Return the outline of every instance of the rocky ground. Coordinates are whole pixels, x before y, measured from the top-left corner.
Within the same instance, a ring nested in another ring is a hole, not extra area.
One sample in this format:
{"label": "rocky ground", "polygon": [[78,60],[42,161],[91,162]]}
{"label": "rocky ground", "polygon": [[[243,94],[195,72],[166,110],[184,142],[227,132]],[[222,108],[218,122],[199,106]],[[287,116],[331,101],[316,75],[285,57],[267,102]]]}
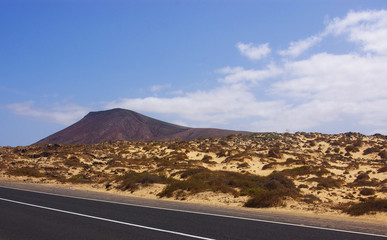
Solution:
{"label": "rocky ground", "polygon": [[278,134],[274,133],[259,133],[246,136],[234,136],[186,141],[148,142],[134,142],[124,141],[89,144],[66,145],[58,144],[44,144],[25,147],[0,147],[0,178],[47,184],[69,184],[86,186],[98,190],[151,198],[175,199],[185,201],[263,208],[272,207],[312,211],[319,213],[330,212],[343,212],[350,215],[376,214],[387,220],[387,137],[380,135],[367,136],[355,133],[332,135],[313,133]]}

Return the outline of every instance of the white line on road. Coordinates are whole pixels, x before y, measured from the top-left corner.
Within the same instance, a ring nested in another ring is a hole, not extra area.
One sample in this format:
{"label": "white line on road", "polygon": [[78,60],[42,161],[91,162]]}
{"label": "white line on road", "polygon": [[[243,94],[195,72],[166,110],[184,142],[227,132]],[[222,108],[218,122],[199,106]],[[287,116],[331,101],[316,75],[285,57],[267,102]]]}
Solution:
{"label": "white line on road", "polygon": [[88,215],[74,212],[57,209],[38,205],[22,202],[12,200],[3,198],[0,198],[0,200],[6,201],[9,202],[28,206],[47,210],[74,215],[104,221],[119,224],[126,225],[134,227],[141,228],[149,230],[167,233],[198,239],[209,240],[213,240],[213,239],[184,233],[167,230],[151,227],[136,224],[119,221],[105,218]]}
{"label": "white line on road", "polygon": [[307,228],[316,229],[330,231],[340,232],[354,234],[379,237],[387,238],[387,235],[369,233],[339,229],[330,228],[314,226],[284,222],[280,222],[268,220],[251,218],[228,215],[210,213],[193,211],[159,207],[149,206],[136,204],[117,202],[105,200],[95,199],[83,197],[65,195],[38,191],[32,190],[28,190],[17,188],[12,187],[0,186],[0,188],[5,188],[17,190],[37,193],[57,196],[77,199],[102,202],[107,203],[124,205],[136,207],[147,208],[161,210],[178,212],[203,215],[218,217],[235,219],[251,221],[267,223],[284,225],[289,226]]}

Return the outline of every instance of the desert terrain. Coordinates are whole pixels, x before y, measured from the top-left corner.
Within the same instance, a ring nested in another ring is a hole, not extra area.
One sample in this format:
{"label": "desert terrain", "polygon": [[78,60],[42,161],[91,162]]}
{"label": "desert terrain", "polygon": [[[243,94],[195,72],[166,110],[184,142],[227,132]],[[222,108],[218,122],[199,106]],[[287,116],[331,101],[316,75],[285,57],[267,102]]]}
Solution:
{"label": "desert terrain", "polygon": [[331,214],[368,217],[387,222],[387,138],[382,135],[367,136],[356,133],[350,133],[331,135],[316,133],[257,133],[249,135],[235,135],[219,138],[205,138],[187,141],[176,140],[170,141],[115,141],[92,144],[39,144],[23,147],[0,147],[0,179],[47,185],[63,185],[123,195],[150,198],[157,198],[225,206],[256,208],[274,208],[289,211],[311,212],[315,214]]}

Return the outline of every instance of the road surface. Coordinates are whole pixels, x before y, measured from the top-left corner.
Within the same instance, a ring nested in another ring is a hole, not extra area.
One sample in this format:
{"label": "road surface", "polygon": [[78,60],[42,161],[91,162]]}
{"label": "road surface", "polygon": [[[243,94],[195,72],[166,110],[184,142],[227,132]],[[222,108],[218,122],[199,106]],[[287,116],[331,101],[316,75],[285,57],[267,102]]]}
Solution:
{"label": "road surface", "polygon": [[304,226],[297,224],[239,217],[225,216],[217,214],[209,214],[142,206],[63,196],[4,187],[0,187],[0,239],[269,239],[314,239],[387,239],[385,235],[356,232],[351,231]]}

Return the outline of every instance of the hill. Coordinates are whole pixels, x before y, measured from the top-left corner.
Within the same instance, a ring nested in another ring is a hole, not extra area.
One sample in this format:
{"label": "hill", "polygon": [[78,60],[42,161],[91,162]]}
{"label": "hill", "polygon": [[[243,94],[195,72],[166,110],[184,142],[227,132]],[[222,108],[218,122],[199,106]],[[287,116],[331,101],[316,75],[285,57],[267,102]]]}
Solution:
{"label": "hill", "polygon": [[84,118],[72,125],[37,142],[37,144],[57,143],[70,144],[78,144],[99,143],[109,141],[123,140],[140,141],[160,141],[177,139],[186,140],[190,140],[199,138],[216,137],[220,137],[237,134],[250,134],[249,132],[237,131],[209,128],[193,128],[181,126],[169,123],[152,118],[146,116],[133,111],[118,108],[116,109],[88,113]]}

